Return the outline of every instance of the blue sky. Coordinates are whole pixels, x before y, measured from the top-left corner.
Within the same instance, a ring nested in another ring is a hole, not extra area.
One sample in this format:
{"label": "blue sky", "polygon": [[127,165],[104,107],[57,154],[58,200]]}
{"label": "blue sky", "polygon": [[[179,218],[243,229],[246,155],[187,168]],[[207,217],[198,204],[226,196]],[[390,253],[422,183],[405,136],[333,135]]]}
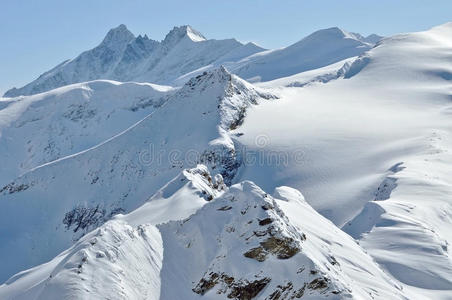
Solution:
{"label": "blue sky", "polygon": [[226,1],[204,0],[181,1],[167,0],[163,1],[127,0],[16,0],[0,2],[0,95],[13,86],[21,86],[36,78],[40,74],[66,59],[75,57],[81,52],[97,45],[109,29],[123,23],[135,34],[147,34],[150,38],[161,40],[174,25],[190,24],[201,32],[208,38],[225,38],[234,37],[242,41],[253,41],[267,48],[276,48],[286,46],[299,40],[315,30],[335,26],[348,30],[364,34],[377,33],[383,35],[390,35],[401,32],[420,31],[452,20],[452,0],[384,0],[374,1],[352,0],[325,0],[321,1],[287,0],[230,0]]}

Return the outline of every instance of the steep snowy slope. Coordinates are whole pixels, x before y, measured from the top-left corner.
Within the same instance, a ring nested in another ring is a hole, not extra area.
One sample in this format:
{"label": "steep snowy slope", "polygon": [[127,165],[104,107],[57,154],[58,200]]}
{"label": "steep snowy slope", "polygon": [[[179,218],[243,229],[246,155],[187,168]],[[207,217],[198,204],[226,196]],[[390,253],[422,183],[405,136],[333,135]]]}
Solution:
{"label": "steep snowy slope", "polygon": [[146,35],[135,37],[123,24],[115,28],[110,30],[100,45],[91,50],[84,52],[75,59],[66,61],[47,72],[34,81],[19,89],[13,88],[5,93],[5,97],[36,94],[70,84],[99,79],[108,79],[122,81],[138,81],[165,84],[171,84],[177,77],[214,62],[220,63],[231,59],[238,60],[265,49],[250,44],[244,45],[235,39],[219,40],[206,40],[203,35],[189,26],[174,27],[167,35],[163,41],[159,42],[149,39]]}
{"label": "steep snowy slope", "polygon": [[322,83],[326,83],[333,80],[343,77],[349,70],[352,64],[356,59],[358,57],[351,57],[332,64],[327,66],[312,70],[307,71],[290,76],[276,79],[271,81],[254,83],[256,86],[268,88],[275,88],[275,87],[279,89],[287,87],[302,87],[313,84]]}
{"label": "steep snowy slope", "polygon": [[252,47],[242,44],[235,39],[215,40],[207,40],[199,33],[194,34],[193,29],[189,26],[183,26],[181,27],[175,27],[166,37],[162,42],[160,50],[162,54],[156,53],[152,55],[148,61],[141,68],[134,72],[134,80],[159,83],[173,83],[174,80],[182,75],[212,63],[219,67],[219,63],[228,60],[228,54],[230,59],[239,59],[264,50],[258,46]]}
{"label": "steep snowy slope", "polygon": [[[0,235],[2,239],[0,246],[0,280],[4,280],[15,272],[43,262],[69,246],[73,240],[102,223],[115,213],[135,209],[159,188],[180,172],[182,168],[204,162],[224,176],[225,182],[230,184],[242,163],[242,159],[236,152],[235,147],[227,132],[239,126],[244,118],[248,107],[265,99],[275,98],[270,94],[262,92],[221,68],[192,79],[183,87],[169,97],[163,105],[141,121],[117,136],[80,153],[65,157],[34,169],[1,188]],[[80,225],[73,222],[76,218],[88,220]],[[22,222],[15,223],[19,215]]]}
{"label": "steep snowy slope", "polygon": [[146,116],[156,108],[162,105],[173,89],[169,87],[150,84],[122,83],[110,81],[93,81],[88,83],[76,84],[64,87],[42,94],[8,99],[0,102],[0,156],[2,160],[0,175],[0,185],[4,186],[16,177],[29,170],[38,166],[92,147],[121,132]]}
{"label": "steep snowy slope", "polygon": [[[286,187],[278,187],[273,198],[251,182],[243,182],[232,186],[229,190],[221,184],[221,176],[211,177],[206,168],[200,164],[197,168],[185,171],[163,188],[148,202],[128,215],[120,215],[84,237],[72,247],[47,263],[14,276],[0,287],[0,297],[6,299],[40,299],[59,298],[70,299],[103,298],[126,299],[294,299],[317,299],[327,297],[331,299],[406,299],[400,289],[352,239],[314,211],[305,201],[299,191]],[[213,199],[206,201],[205,194],[213,195]],[[172,209],[186,207],[181,212]]]}
{"label": "steep snowy slope", "polygon": [[[279,88],[280,100],[251,108],[243,126],[238,131],[242,135],[235,140],[257,158],[257,163],[249,164],[240,178],[254,181],[266,190],[282,185],[289,185],[303,190],[307,200],[315,209],[358,239],[363,247],[395,278],[406,285],[406,289],[418,293],[417,299],[449,299],[452,292],[451,228],[452,222],[450,160],[452,126],[450,122],[452,65],[450,61],[452,50],[452,24],[448,23],[425,32],[400,35],[383,40],[379,45],[356,60],[345,74],[345,79],[309,85],[302,88]],[[273,83],[287,83],[281,79]]]}
{"label": "steep snowy slope", "polygon": [[13,88],[5,93],[5,97],[14,97],[14,96],[35,94],[39,93],[70,84],[75,83],[98,79],[114,79],[103,75],[111,73],[122,57],[124,52],[127,48],[128,44],[133,42],[135,38],[133,34],[127,29],[125,25],[121,25],[116,28],[110,30],[100,45],[91,50],[84,52],[73,60],[68,60],[62,63],[51,70],[43,74],[36,80],[19,89]]}
{"label": "steep snowy slope", "polygon": [[245,79],[255,82],[258,81],[267,81],[296,74],[302,72],[323,67],[350,57],[359,55],[370,49],[375,44],[364,42],[356,36],[336,27],[315,32],[296,43],[283,49],[259,53],[247,58],[243,61],[227,67],[234,73]]}

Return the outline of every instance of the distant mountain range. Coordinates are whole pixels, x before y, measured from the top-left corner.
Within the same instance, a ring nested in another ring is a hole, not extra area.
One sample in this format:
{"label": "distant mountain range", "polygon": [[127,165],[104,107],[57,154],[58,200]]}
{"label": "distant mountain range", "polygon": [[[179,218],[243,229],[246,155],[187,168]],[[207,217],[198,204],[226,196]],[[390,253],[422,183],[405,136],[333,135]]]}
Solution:
{"label": "distant mountain range", "polygon": [[253,43],[243,44],[234,39],[217,40],[205,38],[201,33],[189,26],[174,27],[161,42],[150,39],[146,35],[135,37],[124,24],[110,30],[99,46],[84,52],[74,59],[65,61],[22,88],[13,88],[5,93],[4,97],[13,97],[21,95],[32,95],[70,84],[100,79],[123,81],[153,82],[157,84],[180,85],[196,74],[223,64],[234,73],[246,79],[255,80],[268,80],[324,66],[362,53],[372,47],[381,37],[374,35],[365,38],[358,34],[351,34],[337,28],[326,29],[316,32],[297,43],[284,49],[268,51]]}

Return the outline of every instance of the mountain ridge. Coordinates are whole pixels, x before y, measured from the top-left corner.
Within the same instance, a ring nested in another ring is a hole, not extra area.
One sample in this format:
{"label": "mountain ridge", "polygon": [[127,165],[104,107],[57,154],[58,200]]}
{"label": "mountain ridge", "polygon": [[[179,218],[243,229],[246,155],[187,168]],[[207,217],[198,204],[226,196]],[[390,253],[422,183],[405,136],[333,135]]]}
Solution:
{"label": "mountain ridge", "polygon": [[[147,82],[166,85],[180,85],[191,76],[224,64],[233,72],[246,79],[258,76],[268,79],[259,68],[253,71],[254,59],[252,55],[266,50],[253,43],[243,44],[234,39],[217,40],[213,39],[206,39],[200,32],[188,25],[174,27],[165,37],[162,41],[156,41],[148,38],[147,35],[135,37],[123,23],[109,31],[101,43],[92,49],[84,52],[72,60],[67,60],[41,75],[35,80],[20,88],[13,88],[4,93],[4,97],[13,97],[21,95],[31,95],[69,84],[99,79]],[[329,39],[324,34],[329,31],[335,31],[337,36],[332,35],[331,46],[339,38],[359,41],[363,47],[357,51],[350,48],[359,46],[352,43],[346,50],[342,45],[343,56],[329,58],[323,57],[324,65],[317,63],[302,63],[293,68],[290,75],[314,68],[323,66],[353,56],[361,54],[372,45],[360,35],[348,33],[336,27],[318,31],[291,46],[285,47],[286,51],[291,59],[298,60],[304,57],[312,56],[312,51],[308,52],[296,48],[304,39],[312,40],[322,32],[324,36],[322,40]],[[259,65],[266,60],[274,61],[273,54],[268,55],[254,62]],[[281,64],[276,60],[273,65]],[[297,54],[291,52],[294,47]],[[278,49],[275,53],[282,53]]]}
{"label": "mountain ridge", "polygon": [[[163,103],[157,99],[158,107],[149,106],[142,113],[151,110],[149,114],[110,138],[90,148],[36,167],[2,187],[1,197],[5,197],[5,204],[12,210],[30,211],[33,216],[31,220],[40,217],[31,212],[45,209],[48,220],[40,224],[33,232],[25,233],[25,224],[14,228],[16,235],[0,246],[0,253],[7,254],[12,245],[19,244],[28,245],[21,248],[30,261],[22,259],[20,264],[32,265],[37,259],[41,262],[53,256],[56,249],[62,250],[94,226],[99,225],[97,221],[79,228],[66,228],[62,221],[67,213],[78,214],[99,209],[98,220],[100,224],[111,215],[121,211],[127,212],[139,206],[158,189],[174,177],[183,168],[201,162],[222,175],[228,184],[233,181],[243,162],[228,132],[240,126],[248,108],[260,102],[275,99],[273,95],[254,87],[222,68],[194,77],[182,87],[165,98]],[[7,228],[8,217],[0,218],[0,233]],[[18,267],[13,265],[13,256],[4,266],[3,271]],[[32,249],[29,243],[37,243],[37,239],[49,239],[48,243],[41,243]],[[70,177],[51,175],[57,173],[63,175],[68,168],[74,171]],[[49,230],[53,232],[56,227],[58,232],[44,238],[41,233]],[[62,199],[59,189],[64,186],[66,196]],[[129,83],[133,87],[137,83]],[[44,208],[52,205],[52,209]],[[196,154],[193,158],[190,154]]]}
{"label": "mountain ridge", "polygon": [[[158,80],[169,66],[159,66],[165,59],[173,62],[173,67],[180,63],[183,67],[184,62],[180,56],[182,52],[193,52],[191,59],[198,60],[203,57],[207,58],[205,65],[244,45],[234,39],[224,40],[206,40],[202,34],[188,25],[175,27],[159,42],[148,38],[147,35],[135,37],[123,23],[108,32],[100,44],[92,49],[84,52],[75,58],[67,60],[41,75],[35,80],[21,88],[14,88],[7,91],[3,96],[8,97],[13,97],[21,95],[32,95],[70,84],[99,79],[126,81],[137,79],[143,82],[162,83],[168,83],[168,79]],[[254,47],[243,53],[239,57],[245,56],[257,51],[262,51],[262,48]],[[171,51],[181,43],[179,52],[171,55]],[[198,68],[204,65],[202,60],[193,68]],[[160,68],[153,72],[154,67]],[[183,74],[177,73],[177,77]]]}
{"label": "mountain ridge", "polygon": [[[399,286],[383,273],[367,254],[350,238],[310,208],[299,191],[286,187],[276,188],[273,197],[248,180],[228,187],[224,186],[220,175],[212,176],[204,165],[199,165],[194,168],[185,170],[166,185],[141,207],[127,215],[119,215],[99,228],[89,233],[68,250],[63,252],[50,262],[27,272],[18,274],[0,286],[0,295],[20,297],[27,299],[45,299],[55,297],[72,297],[81,298],[106,296],[142,299],[197,299],[201,296],[211,299],[251,299],[256,297],[270,299],[297,299],[303,296],[342,299],[352,297],[363,299],[406,299]],[[352,251],[355,259],[362,263],[362,269],[357,269],[347,256]],[[295,224],[292,214],[295,210],[299,215]]]}

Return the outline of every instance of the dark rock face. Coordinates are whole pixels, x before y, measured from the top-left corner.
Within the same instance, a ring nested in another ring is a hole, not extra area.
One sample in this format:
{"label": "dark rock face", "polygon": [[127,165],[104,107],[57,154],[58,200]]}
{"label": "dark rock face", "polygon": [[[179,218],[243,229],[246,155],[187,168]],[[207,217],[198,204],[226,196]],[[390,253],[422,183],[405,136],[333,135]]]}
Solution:
{"label": "dark rock face", "polygon": [[28,184],[17,184],[14,182],[13,182],[9,184],[0,189],[0,193],[7,192],[10,194],[11,194],[23,191],[28,189],[31,186]]}
{"label": "dark rock face", "polygon": [[106,209],[98,204],[93,207],[88,207],[80,205],[74,208],[70,211],[66,213],[62,223],[65,225],[66,230],[72,229],[74,233],[81,231],[85,233],[89,230],[99,226],[116,214],[125,212],[122,208],[118,208],[112,209],[108,214]]}
{"label": "dark rock face", "polygon": [[228,298],[238,299],[243,300],[247,300],[255,298],[259,293],[260,291],[264,289],[266,285],[270,282],[271,278],[263,278],[263,279],[252,281],[254,282],[249,282],[247,281],[243,283],[233,286],[232,290],[230,294],[228,294]]}
{"label": "dark rock face", "polygon": [[105,209],[100,207],[100,205],[93,207],[86,207],[80,206],[76,207],[72,210],[66,213],[62,223],[66,226],[66,230],[67,229],[73,228],[74,233],[80,230],[83,230],[89,227],[97,224],[103,221],[106,213]]}
{"label": "dark rock face", "polygon": [[250,258],[254,259],[260,262],[264,261],[267,257],[268,253],[274,255],[279,259],[286,259],[290,258],[296,254],[300,251],[300,249],[292,238],[284,237],[270,237],[264,241],[260,243],[261,247],[254,248],[245,253],[244,256]]}
{"label": "dark rock face", "polygon": [[256,247],[258,248],[253,248],[248,251],[245,253],[244,254],[245,257],[257,260],[257,261],[262,262],[266,260],[267,254],[262,247]]}
{"label": "dark rock face", "polygon": [[319,289],[324,289],[328,287],[328,279],[324,277],[319,277],[321,278],[317,278],[310,282],[307,287],[312,290]]}
{"label": "dark rock face", "polygon": [[241,300],[250,300],[256,297],[266,286],[272,279],[266,277],[254,281],[242,280],[237,280],[233,277],[229,276],[226,274],[220,274],[212,272],[208,278],[202,278],[195,288],[193,288],[193,291],[198,294],[203,295],[218,284],[223,285],[217,293],[223,294],[227,294],[227,298]]}

